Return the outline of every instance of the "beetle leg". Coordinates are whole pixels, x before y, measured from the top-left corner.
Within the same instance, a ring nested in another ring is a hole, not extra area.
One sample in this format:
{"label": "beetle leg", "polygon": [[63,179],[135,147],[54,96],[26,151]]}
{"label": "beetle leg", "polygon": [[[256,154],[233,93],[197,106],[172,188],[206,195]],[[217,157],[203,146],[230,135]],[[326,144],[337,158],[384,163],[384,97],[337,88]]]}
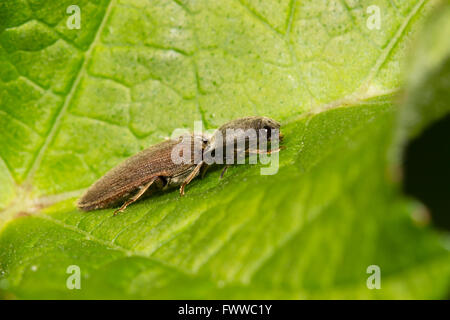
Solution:
{"label": "beetle leg", "polygon": [[209,165],[206,164],[202,166],[200,174],[201,174],[201,178],[203,179],[206,173],[208,168],[209,168]]}
{"label": "beetle leg", "polygon": [[220,175],[220,179],[222,179],[225,173],[230,166],[231,165],[225,165]]}
{"label": "beetle leg", "polygon": [[116,216],[118,212],[123,212],[126,208],[126,207],[140,198],[156,180],[157,184],[158,183],[160,178],[159,177],[155,177],[155,178],[151,180],[140,189],[139,192],[132,197],[128,200],[118,209],[114,211],[113,215]]}
{"label": "beetle leg", "polygon": [[180,195],[183,196],[184,194],[184,190],[187,184],[189,184],[192,180],[192,179],[196,177],[202,167],[202,166],[204,163],[202,160],[186,178],[181,185],[180,190]]}
{"label": "beetle leg", "polygon": [[269,154],[278,152],[286,148],[283,146],[274,150],[264,151],[258,150],[260,149],[252,150],[247,150],[247,153],[250,154],[250,153],[255,154]]}

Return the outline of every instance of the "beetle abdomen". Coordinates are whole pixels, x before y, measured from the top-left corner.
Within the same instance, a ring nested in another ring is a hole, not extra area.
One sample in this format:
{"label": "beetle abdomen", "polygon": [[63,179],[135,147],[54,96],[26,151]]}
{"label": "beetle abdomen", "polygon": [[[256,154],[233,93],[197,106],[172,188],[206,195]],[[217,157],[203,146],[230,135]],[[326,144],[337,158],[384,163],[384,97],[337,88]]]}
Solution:
{"label": "beetle abdomen", "polygon": [[[113,207],[122,202],[135,193],[143,186],[157,177],[162,177],[168,179],[172,176],[191,170],[194,166],[193,162],[185,164],[175,164],[171,157],[173,148],[181,142],[181,140],[168,140],[148,148],[127,159],[123,162],[109,171],[92,185],[78,201],[77,206],[81,209],[86,211],[104,208]],[[191,146],[193,149],[194,143],[192,138]],[[153,190],[159,186],[152,186]]]}

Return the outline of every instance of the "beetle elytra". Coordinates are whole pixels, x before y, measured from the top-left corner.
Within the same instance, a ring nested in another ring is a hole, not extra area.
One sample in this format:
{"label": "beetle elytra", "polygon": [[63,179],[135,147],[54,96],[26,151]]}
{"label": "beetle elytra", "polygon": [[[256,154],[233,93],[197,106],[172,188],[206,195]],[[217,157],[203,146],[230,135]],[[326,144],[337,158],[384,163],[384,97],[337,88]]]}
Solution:
{"label": "beetle elytra", "polygon": [[[176,186],[181,186],[189,175],[191,181],[197,175],[193,176],[191,174],[195,167],[194,162],[177,164],[172,161],[172,150],[181,143],[186,143],[184,138],[180,136],[179,140],[168,140],[150,147],[129,158],[109,171],[92,185],[79,200],[77,203],[78,208],[85,211],[114,207],[121,205],[114,213],[114,215],[125,210],[128,205],[134,202],[146,194],[159,190],[164,190]],[[204,137],[197,135],[193,135],[187,140],[191,148],[191,160],[193,160],[196,152],[202,152],[205,146],[207,141]],[[199,151],[194,147],[199,145],[201,146]]]}

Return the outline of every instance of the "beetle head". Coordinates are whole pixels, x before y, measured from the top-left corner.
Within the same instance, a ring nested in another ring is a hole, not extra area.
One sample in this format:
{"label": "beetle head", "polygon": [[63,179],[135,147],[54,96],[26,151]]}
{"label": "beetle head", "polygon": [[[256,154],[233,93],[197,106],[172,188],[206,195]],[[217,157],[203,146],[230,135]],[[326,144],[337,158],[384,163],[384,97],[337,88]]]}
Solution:
{"label": "beetle head", "polygon": [[282,139],[282,136],[280,132],[279,133],[280,127],[280,123],[270,118],[266,117],[261,117],[257,120],[254,121],[259,123],[255,123],[255,126],[258,127],[257,131],[261,130],[265,130],[266,132],[267,139],[270,141],[272,137],[272,131],[276,129],[279,134],[279,139]]}

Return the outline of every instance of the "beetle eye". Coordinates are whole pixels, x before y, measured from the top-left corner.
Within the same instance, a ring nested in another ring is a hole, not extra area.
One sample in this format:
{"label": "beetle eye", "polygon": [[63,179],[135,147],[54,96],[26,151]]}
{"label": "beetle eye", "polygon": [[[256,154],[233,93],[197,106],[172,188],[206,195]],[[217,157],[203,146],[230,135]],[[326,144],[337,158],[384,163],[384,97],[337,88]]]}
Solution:
{"label": "beetle eye", "polygon": [[272,128],[268,126],[264,126],[263,128],[266,132],[267,139],[270,139],[271,137],[271,130]]}

